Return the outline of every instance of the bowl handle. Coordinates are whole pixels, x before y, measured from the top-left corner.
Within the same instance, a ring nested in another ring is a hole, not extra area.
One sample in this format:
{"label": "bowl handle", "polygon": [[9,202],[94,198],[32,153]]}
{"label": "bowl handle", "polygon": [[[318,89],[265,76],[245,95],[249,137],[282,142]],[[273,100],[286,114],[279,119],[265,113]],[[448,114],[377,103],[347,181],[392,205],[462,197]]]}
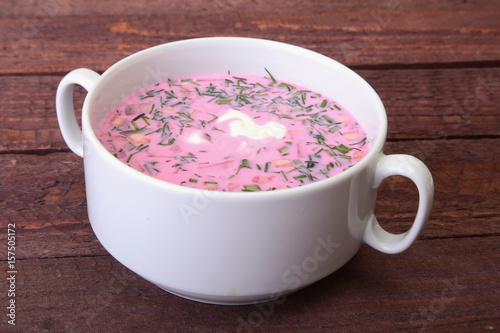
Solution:
{"label": "bowl handle", "polygon": [[401,234],[393,234],[386,231],[381,227],[374,215],[369,219],[363,233],[363,241],[374,248],[385,253],[399,253],[407,249],[417,238],[428,219],[433,201],[434,191],[434,185],[432,177],[427,167],[418,159],[412,156],[399,154],[391,155],[384,155],[382,153],[376,165],[372,180],[372,185],[374,189],[378,188],[384,179],[390,176],[397,175],[405,176],[412,180],[417,186],[419,194],[419,204],[417,213],[413,224],[409,230]]}
{"label": "bowl handle", "polygon": [[73,97],[73,89],[75,84],[78,84],[85,88],[89,93],[96,83],[96,82],[101,76],[97,73],[89,69],[82,68],[71,71],[63,78],[59,84],[56,95],[56,109],[59,126],[63,137],[66,143],[73,152],[78,156],[83,157],[83,143],[82,132],[78,124],[74,110]]}

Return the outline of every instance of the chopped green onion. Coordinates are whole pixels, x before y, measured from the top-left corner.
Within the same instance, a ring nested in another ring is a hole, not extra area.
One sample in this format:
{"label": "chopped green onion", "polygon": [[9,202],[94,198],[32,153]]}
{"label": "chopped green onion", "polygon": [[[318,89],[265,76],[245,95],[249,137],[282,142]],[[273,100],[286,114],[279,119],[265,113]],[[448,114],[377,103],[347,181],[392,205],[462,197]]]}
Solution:
{"label": "chopped green onion", "polygon": [[288,146],[284,145],[286,146],[283,146],[277,149],[281,155],[282,154],[288,149]]}
{"label": "chopped green onion", "polygon": [[261,191],[261,189],[259,185],[255,184],[252,184],[248,185],[243,185],[244,190],[251,191]]}
{"label": "chopped green onion", "polygon": [[273,76],[272,75],[266,67],[265,69],[266,71],[269,75],[274,84],[277,83],[277,82]]}
{"label": "chopped green onion", "polygon": [[172,93],[167,91],[168,90],[163,91],[172,98],[178,98],[173,94],[173,90]]}
{"label": "chopped green onion", "polygon": [[345,146],[346,145],[341,144],[340,145],[334,146],[334,149],[338,151],[342,154],[346,154],[352,150],[353,149]]}
{"label": "chopped green onion", "polygon": [[234,100],[232,99],[218,99],[216,103],[219,104],[229,104]]}

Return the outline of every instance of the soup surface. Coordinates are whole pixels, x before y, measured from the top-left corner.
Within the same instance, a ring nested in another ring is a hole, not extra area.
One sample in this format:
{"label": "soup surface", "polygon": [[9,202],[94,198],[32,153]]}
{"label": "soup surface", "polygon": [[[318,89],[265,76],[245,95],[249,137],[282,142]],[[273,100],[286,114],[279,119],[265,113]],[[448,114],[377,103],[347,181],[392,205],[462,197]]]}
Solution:
{"label": "soup surface", "polygon": [[226,191],[267,191],[299,186],[331,177],[351,167],[365,156],[370,148],[364,131],[351,114],[333,101],[317,93],[291,83],[279,82],[268,72],[269,76],[221,74],[172,78],[139,91],[125,99],[110,113],[101,126],[99,138],[106,149],[116,157],[134,169],[170,183],[202,189]]}

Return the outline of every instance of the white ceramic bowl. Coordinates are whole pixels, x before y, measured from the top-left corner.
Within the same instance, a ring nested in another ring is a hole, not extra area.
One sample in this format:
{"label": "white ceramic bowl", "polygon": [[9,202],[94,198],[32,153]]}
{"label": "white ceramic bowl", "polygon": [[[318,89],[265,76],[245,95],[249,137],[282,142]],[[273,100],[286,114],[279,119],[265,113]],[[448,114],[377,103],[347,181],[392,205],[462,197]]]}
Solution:
{"label": "white ceramic bowl", "polygon": [[[387,121],[383,104],[374,90],[354,72],[330,58],[296,46],[260,39],[215,37],[179,41],[150,48],[132,55],[118,62],[101,75],[87,69],[78,69],[69,73],[60,83],[56,100],[57,114],[63,136],[70,148],[84,159],[85,178],[89,219],[96,236],[110,254],[131,270],[165,290],[189,299],[218,304],[246,304],[274,299],[304,287],[330,274],[346,263],[356,253],[363,242],[383,252],[396,253],[406,250],[418,236],[428,217],[433,199],[433,182],[429,171],[419,160],[407,155],[383,155],[383,149],[386,137]],[[249,73],[266,75],[266,67],[280,80],[301,85],[330,97],[354,114],[367,132],[372,148],[369,154],[352,168],[326,180],[296,188],[267,192],[213,192],[183,187],[158,180],[132,169],[111,155],[100,143],[96,135],[103,119],[123,98],[142,88],[168,77],[215,73]],[[410,178],[419,190],[419,208],[411,229],[400,235],[389,234],[379,226],[374,214],[377,188],[384,178],[392,175],[402,175]],[[76,121],[73,108],[73,87],[76,83],[89,90],[83,108],[81,131]]]}

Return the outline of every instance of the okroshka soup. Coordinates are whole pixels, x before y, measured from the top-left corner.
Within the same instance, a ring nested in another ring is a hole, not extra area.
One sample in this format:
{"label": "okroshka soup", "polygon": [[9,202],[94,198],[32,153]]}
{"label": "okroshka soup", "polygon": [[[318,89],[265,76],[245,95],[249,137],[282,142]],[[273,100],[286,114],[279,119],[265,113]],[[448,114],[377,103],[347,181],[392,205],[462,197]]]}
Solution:
{"label": "okroshka soup", "polygon": [[141,172],[172,183],[195,188],[226,191],[268,191],[300,186],[331,177],[351,167],[366,155],[370,145],[363,130],[355,118],[332,100],[306,88],[279,81],[266,69],[269,75],[226,74],[198,75],[164,80],[135,93],[125,99],[107,116],[100,130],[99,139],[106,149],[123,162]]}
{"label": "okroshka soup", "polygon": [[[332,59],[296,46],[260,39],[215,37],[172,42],[139,52],[116,63],[101,75],[87,69],[78,69],[65,76],[57,90],[56,107],[62,134],[69,147],[83,159],[89,220],[101,244],[121,263],[147,280],[172,293],[199,301],[222,304],[246,304],[279,298],[329,275],[347,262],[364,242],[385,253],[396,253],[406,250],[418,236],[428,218],[433,198],[433,179],[423,163],[409,155],[383,155],[387,126],[384,107],[374,90],[358,75]],[[380,228],[374,213],[377,189],[384,179],[393,175],[407,176],[419,189],[418,210],[412,227],[403,234],[391,234]],[[72,96],[75,83],[89,90],[83,106],[81,131],[74,113]],[[197,104],[196,95],[205,96],[225,88],[228,96],[217,94],[216,99]],[[187,173],[180,179],[161,179],[165,169]],[[265,107],[246,110],[243,105],[252,105],[260,97]],[[202,168],[211,163],[220,165],[215,173]],[[136,93],[145,98],[128,104]],[[270,96],[276,88],[286,95]],[[175,109],[178,102],[185,103],[182,110]],[[216,109],[204,108],[214,102]],[[229,85],[241,86],[236,90],[229,89]],[[149,159],[141,160],[140,151]],[[116,135],[119,143],[110,140]]]}

